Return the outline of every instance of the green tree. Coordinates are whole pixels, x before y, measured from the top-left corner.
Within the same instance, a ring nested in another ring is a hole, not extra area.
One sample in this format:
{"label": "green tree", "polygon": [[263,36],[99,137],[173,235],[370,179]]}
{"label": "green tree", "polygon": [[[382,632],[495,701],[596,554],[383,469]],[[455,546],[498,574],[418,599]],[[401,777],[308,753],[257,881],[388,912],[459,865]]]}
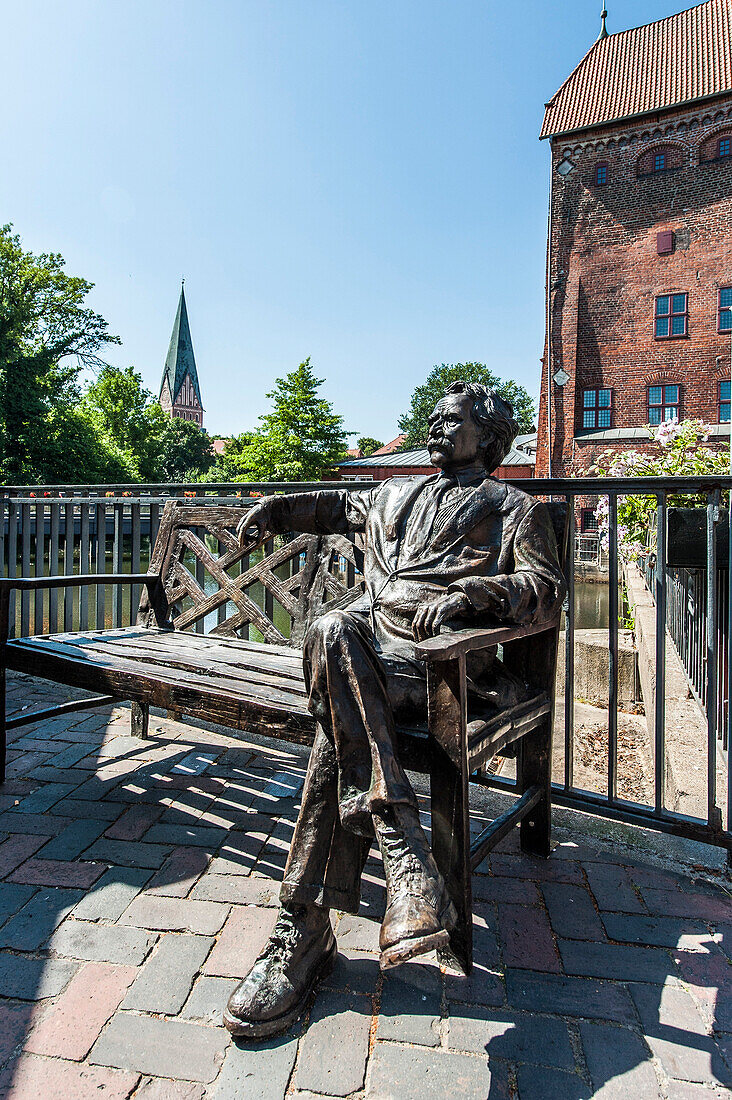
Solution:
{"label": "green tree", "polygon": [[364,457],[368,457],[375,451],[383,446],[383,442],[377,440],[371,437],[361,437],[357,439],[356,444],[358,448],[362,453]]}
{"label": "green tree", "polygon": [[273,411],[260,417],[260,425],[252,434],[250,442],[241,450],[241,468],[250,472],[252,480],[318,480],[344,458],[346,451],[346,435],[341,417],[334,412],[330,403],[317,394],[323,380],[316,379],[308,357],[294,372],[276,380],[274,389],[266,395],[275,405]]}
{"label": "green tree", "polygon": [[252,480],[251,471],[244,465],[243,453],[253,440],[253,432],[245,432],[226,440],[223,454],[217,456],[215,464],[208,470],[207,479],[211,481],[239,481]]}
{"label": "green tree", "polygon": [[164,451],[163,438],[171,422],[149,390],[144,388],[141,375],[132,367],[122,368],[104,366],[95,381],[87,389],[82,400],[82,409],[109,450],[117,455],[126,469],[129,480],[154,482],[162,479]]}
{"label": "green tree", "polygon": [[161,439],[162,458],[160,472],[162,481],[195,481],[210,470],[215,458],[210,437],[194,423],[177,417],[167,420]]}
{"label": "green tree", "polygon": [[[62,423],[69,423],[78,399],[77,376],[82,366],[100,366],[99,351],[106,345],[120,341],[109,333],[106,320],[83,304],[94,284],[65,273],[63,257],[49,252],[36,255],[23,249],[19,235],[13,234],[11,225],[0,226],[0,477],[7,482],[35,482],[51,480],[58,470],[57,432]],[[89,470],[82,466],[70,480],[83,481]],[[103,452],[96,457],[104,464]]]}
{"label": "green tree", "polygon": [[409,410],[398,419],[398,427],[406,436],[404,446],[417,446],[427,440],[428,420],[438,400],[442,397],[447,386],[456,381],[479,382],[497,391],[499,395],[511,402],[520,432],[531,432],[534,426],[534,403],[526,390],[515,382],[502,380],[483,364],[470,362],[435,366],[424,383],[414,389]]}

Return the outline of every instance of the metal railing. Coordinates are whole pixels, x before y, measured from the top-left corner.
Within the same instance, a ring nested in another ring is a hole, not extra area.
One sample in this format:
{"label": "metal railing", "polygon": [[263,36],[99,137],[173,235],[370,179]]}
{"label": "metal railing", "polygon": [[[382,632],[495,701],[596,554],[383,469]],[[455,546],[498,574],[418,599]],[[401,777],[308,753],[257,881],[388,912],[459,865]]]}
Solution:
{"label": "metal railing", "polygon": [[[563,728],[563,768],[553,787],[553,801],[560,805],[726,847],[732,851],[732,787],[728,770],[724,812],[717,804],[717,730],[728,745],[728,709],[720,710],[717,678],[721,597],[717,574],[715,530],[721,493],[732,488],[732,477],[708,478],[554,479],[515,481],[516,487],[543,499],[566,500],[569,509],[568,594],[564,638],[565,682]],[[668,621],[674,622],[674,612],[667,614],[668,571],[659,568],[653,577],[656,627],[653,769],[653,796],[649,803],[624,799],[618,795],[618,684],[619,625],[618,498],[636,495],[657,497],[657,560],[665,561],[667,499],[675,493],[697,494],[707,513],[709,585],[706,592],[705,660],[697,661],[702,678],[698,696],[707,701],[707,812],[697,817],[680,814],[666,805],[665,641]],[[329,484],[253,484],[38,487],[9,487],[0,489],[0,573],[10,576],[144,571],[166,498],[188,495],[198,503],[237,503],[265,492],[302,491],[317,488],[371,488],[375,485]],[[575,503],[583,498],[605,496],[609,502],[608,580],[609,584],[607,750],[603,791],[586,790],[575,783],[574,663],[576,512]],[[139,600],[138,585],[128,595],[99,584],[93,591],[54,590],[45,598],[29,592],[19,592],[19,606],[11,612],[11,628],[21,633],[123,626],[133,621]],[[512,779],[495,775],[485,782],[510,792],[516,789]]]}

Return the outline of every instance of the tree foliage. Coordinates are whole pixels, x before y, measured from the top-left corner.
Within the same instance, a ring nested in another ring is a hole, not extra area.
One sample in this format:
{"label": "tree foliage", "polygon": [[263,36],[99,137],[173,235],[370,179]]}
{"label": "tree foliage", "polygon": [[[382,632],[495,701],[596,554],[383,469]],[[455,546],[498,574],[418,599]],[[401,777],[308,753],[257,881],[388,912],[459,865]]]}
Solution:
{"label": "tree foliage", "polygon": [[534,427],[534,403],[527,391],[515,382],[502,380],[483,364],[471,362],[435,366],[424,383],[414,389],[409,410],[398,419],[399,430],[406,435],[404,446],[417,446],[427,441],[428,419],[448,385],[459,380],[480,383],[497,391],[499,395],[511,402],[520,432],[531,432]]}
{"label": "tree foliage", "polygon": [[[83,304],[94,284],[65,273],[63,257],[50,252],[37,255],[23,249],[19,235],[13,234],[11,225],[0,226],[0,477],[7,482],[32,482],[42,480],[64,480],[67,463],[58,439],[65,434],[62,429],[75,422],[74,410],[78,399],[77,377],[82,366],[100,366],[99,351],[105,346],[120,341],[109,333],[106,320]],[[82,428],[74,445],[85,472],[113,461]]]}
{"label": "tree foliage", "polygon": [[367,457],[383,446],[383,442],[377,440],[372,437],[368,437],[362,436],[357,439],[356,444],[357,448],[362,452],[363,457]]}
{"label": "tree foliage", "polygon": [[260,423],[241,450],[240,461],[243,475],[248,480],[262,481],[275,480],[296,481],[318,480],[346,456],[346,437],[342,418],[334,412],[330,402],[317,395],[323,380],[316,378],[308,356],[294,372],[276,380],[274,389],[266,395],[273,401],[273,411],[260,417]]}

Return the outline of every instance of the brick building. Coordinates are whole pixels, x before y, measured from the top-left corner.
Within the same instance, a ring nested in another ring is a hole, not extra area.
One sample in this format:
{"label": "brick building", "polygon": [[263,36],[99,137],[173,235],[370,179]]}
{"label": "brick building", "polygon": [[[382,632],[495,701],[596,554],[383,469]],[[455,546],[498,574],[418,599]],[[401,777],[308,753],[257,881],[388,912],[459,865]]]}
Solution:
{"label": "brick building", "polygon": [[732,331],[732,0],[713,0],[652,24],[608,36],[604,13],[600,37],[547,105],[541,137],[550,141],[552,172],[547,268],[546,334],[540,399],[537,476],[561,476],[588,469],[598,453],[611,447],[641,449],[652,445],[646,425],[672,418],[698,417],[715,426],[711,437],[727,437],[730,418],[730,338]]}
{"label": "brick building", "polygon": [[183,286],[181,291],[161,384],[159,399],[161,406],[171,416],[193,421],[202,429],[204,411],[190,331]]}

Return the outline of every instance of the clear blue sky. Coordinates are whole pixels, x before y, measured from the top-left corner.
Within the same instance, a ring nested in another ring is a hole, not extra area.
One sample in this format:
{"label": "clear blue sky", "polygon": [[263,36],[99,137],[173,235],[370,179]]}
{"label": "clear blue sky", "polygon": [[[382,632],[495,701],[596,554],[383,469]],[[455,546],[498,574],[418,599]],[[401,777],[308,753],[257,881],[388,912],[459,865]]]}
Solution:
{"label": "clear blue sky", "polygon": [[[4,54],[0,74],[0,221],[11,221],[29,249],[61,251],[70,270],[95,282],[92,301],[124,343],[109,360],[134,365],[157,393],[183,274],[209,431],[233,433],[253,426],[273,381],[310,355],[326,394],[354,431],[390,440],[412,391],[435,363],[479,360],[537,393],[543,334],[543,291],[549,150],[537,137],[544,104],[598,35],[600,0],[551,0],[509,4],[491,0],[37,0],[27,4],[0,0]],[[682,10],[669,0],[610,1],[609,28],[614,32]]]}

